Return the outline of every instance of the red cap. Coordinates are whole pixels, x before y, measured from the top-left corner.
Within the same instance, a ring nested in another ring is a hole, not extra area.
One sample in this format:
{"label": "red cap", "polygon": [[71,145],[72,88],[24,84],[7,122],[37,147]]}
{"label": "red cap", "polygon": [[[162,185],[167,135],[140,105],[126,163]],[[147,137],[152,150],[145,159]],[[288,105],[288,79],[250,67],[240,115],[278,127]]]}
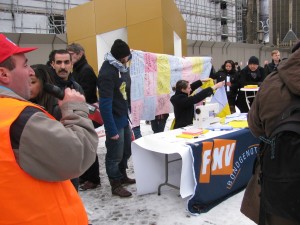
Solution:
{"label": "red cap", "polygon": [[0,35],[0,63],[2,62],[11,56],[16,54],[25,53],[32,51],[38,49],[36,48],[22,48],[18,46],[6,37],[5,35],[1,34]]}

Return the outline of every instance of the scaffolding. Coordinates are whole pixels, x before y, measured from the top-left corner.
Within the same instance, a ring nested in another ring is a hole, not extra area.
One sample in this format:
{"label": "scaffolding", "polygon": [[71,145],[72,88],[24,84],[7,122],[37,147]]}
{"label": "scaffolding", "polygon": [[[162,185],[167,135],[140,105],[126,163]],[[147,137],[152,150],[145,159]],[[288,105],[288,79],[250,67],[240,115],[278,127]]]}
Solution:
{"label": "scaffolding", "polygon": [[[245,26],[243,24],[243,11],[242,2],[246,0],[174,0],[187,25],[187,39],[193,40],[242,42],[245,38],[243,36],[243,30]],[[66,10],[91,1],[91,0],[10,0],[0,0],[0,32],[25,33],[40,33],[61,34],[66,32],[65,13]]]}
{"label": "scaffolding", "polygon": [[0,32],[27,33],[41,33],[60,34],[65,33],[65,11],[76,6],[91,1],[89,0],[42,0],[29,0],[25,1],[17,0],[1,0],[0,5],[0,21],[1,25],[0,28]]}
{"label": "scaffolding", "polygon": [[225,41],[236,42],[236,41],[243,42],[243,35],[242,28],[243,30],[242,19],[242,0],[174,0],[185,21],[187,25],[187,39],[193,40],[216,41]]}
{"label": "scaffolding", "polygon": [[237,0],[236,3],[236,34],[237,42],[242,42],[244,41],[243,34],[243,13],[244,13],[242,1],[241,0]]}

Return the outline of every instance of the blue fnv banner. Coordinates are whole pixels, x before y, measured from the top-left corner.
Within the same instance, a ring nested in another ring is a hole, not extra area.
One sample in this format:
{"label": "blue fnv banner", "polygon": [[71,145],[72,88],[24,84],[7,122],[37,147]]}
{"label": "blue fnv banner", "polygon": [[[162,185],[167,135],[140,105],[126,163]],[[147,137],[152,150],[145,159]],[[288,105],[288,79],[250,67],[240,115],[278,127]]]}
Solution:
{"label": "blue fnv banner", "polygon": [[196,186],[194,194],[188,201],[188,209],[190,213],[195,214],[206,212],[219,203],[241,190],[246,186],[252,174],[253,164],[257,154],[259,151],[259,139],[255,138],[247,128],[239,131],[224,135],[213,139],[209,139],[199,143],[191,144],[191,149],[194,160],[194,174],[196,182]]}

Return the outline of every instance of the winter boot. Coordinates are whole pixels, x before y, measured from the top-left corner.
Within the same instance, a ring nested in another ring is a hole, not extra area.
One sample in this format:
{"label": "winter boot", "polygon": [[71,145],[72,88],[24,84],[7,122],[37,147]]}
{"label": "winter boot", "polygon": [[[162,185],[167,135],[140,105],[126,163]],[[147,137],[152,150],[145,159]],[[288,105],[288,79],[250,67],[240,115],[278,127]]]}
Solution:
{"label": "winter boot", "polygon": [[121,178],[121,184],[125,184],[126,186],[126,184],[130,185],[131,184],[135,184],[136,182],[136,180],[134,179],[129,178],[127,175],[126,170],[121,170],[121,172],[123,176],[123,178]]}
{"label": "winter boot", "polygon": [[123,187],[122,186],[121,182],[118,180],[110,180],[111,188],[113,196],[114,195],[116,195],[120,197],[129,197],[133,194],[132,193],[128,191]]}

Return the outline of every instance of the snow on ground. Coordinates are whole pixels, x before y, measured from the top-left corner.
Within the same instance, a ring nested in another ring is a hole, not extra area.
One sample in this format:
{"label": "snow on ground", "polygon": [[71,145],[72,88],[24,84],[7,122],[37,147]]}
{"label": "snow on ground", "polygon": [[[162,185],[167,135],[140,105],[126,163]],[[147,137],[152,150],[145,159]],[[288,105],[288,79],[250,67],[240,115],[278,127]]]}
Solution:
{"label": "snow on ground", "polygon": [[[192,216],[185,210],[187,199],[182,199],[179,194],[178,190],[165,186],[162,188],[162,192],[160,196],[156,193],[139,196],[136,193],[135,185],[127,186],[128,190],[132,192],[133,196],[129,198],[121,198],[116,196],[112,196],[110,187],[106,173],[104,162],[106,150],[104,141],[100,141],[98,148],[98,153],[100,168],[101,186],[93,190],[83,191],[79,192],[88,213],[90,223],[94,225],[182,225],[252,225],[256,224],[240,213],[240,207],[244,191],[241,192],[224,201],[209,211],[198,216]],[[141,125],[142,136],[152,133],[151,126],[142,121]],[[129,177],[135,177],[131,159],[129,162]],[[171,115],[166,126],[166,130],[168,130],[173,117]]]}

